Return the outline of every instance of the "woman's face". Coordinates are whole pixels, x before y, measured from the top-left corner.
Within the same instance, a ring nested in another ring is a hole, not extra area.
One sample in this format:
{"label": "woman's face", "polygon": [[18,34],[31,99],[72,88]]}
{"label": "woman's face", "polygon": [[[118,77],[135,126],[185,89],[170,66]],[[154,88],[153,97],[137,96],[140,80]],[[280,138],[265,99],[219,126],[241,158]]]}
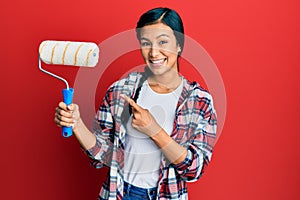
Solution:
{"label": "woman's face", "polygon": [[177,43],[175,36],[172,29],[168,26],[162,23],[157,23],[159,24],[148,25],[141,28],[140,35],[140,46],[142,55],[147,65],[154,75],[163,75],[175,69],[177,73],[177,68],[178,64],[177,63],[178,53],[181,49]]}

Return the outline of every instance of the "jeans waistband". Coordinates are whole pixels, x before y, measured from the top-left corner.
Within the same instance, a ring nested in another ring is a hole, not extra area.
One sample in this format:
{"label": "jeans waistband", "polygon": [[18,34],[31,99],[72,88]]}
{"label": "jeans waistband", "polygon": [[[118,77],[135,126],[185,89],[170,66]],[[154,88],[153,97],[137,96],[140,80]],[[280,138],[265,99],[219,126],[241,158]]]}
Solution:
{"label": "jeans waistband", "polygon": [[140,195],[140,196],[144,196],[149,197],[150,200],[155,199],[157,191],[157,187],[149,188],[143,188],[135,186],[126,182],[124,182],[124,192],[129,194],[128,195],[130,196],[130,193],[134,193]]}

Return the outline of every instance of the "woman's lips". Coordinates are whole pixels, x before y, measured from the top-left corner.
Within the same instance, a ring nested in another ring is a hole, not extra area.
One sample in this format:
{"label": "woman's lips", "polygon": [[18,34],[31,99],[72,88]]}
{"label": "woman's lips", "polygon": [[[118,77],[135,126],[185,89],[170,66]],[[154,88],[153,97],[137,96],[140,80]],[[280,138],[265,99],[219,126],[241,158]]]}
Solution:
{"label": "woman's lips", "polygon": [[149,60],[151,64],[155,67],[159,67],[159,66],[163,65],[166,59],[167,58],[162,58],[164,59],[150,60]]}

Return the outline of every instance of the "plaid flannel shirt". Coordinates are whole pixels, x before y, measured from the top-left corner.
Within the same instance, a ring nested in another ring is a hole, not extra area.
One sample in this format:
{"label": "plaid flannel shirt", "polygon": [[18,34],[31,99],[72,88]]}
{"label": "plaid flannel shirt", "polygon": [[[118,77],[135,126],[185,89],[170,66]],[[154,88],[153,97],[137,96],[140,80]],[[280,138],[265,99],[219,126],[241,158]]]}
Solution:
{"label": "plaid flannel shirt", "polygon": [[[164,200],[187,199],[187,182],[195,181],[200,178],[211,159],[214,143],[216,136],[216,127],[217,123],[216,116],[211,95],[195,82],[191,83],[183,77],[183,89],[177,105],[173,130],[171,137],[177,142],[186,148],[188,153],[184,161],[176,165],[171,163],[163,156],[161,161],[160,170],[160,174],[158,182],[158,199]],[[128,96],[133,97],[139,81],[141,77],[141,73],[131,73],[127,77],[116,82],[110,86],[96,115],[93,131],[96,137],[96,145],[90,149],[85,151],[90,158],[91,163],[95,168],[101,168],[104,164],[110,168],[109,174],[100,191],[98,199],[104,200],[121,200],[123,195],[124,151],[126,129],[122,121],[121,116],[124,106],[128,106],[124,99],[120,98],[120,94],[124,94]]]}

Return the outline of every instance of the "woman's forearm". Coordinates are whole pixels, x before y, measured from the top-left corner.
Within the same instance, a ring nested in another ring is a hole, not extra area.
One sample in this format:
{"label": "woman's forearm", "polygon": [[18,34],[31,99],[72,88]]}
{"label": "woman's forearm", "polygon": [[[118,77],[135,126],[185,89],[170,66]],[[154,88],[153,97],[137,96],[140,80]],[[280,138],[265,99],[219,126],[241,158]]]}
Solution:
{"label": "woman's forearm", "polygon": [[152,136],[151,138],[154,142],[161,150],[165,156],[171,163],[176,164],[183,162],[187,155],[187,149],[182,146],[175,141],[162,129],[158,133]]}
{"label": "woman's forearm", "polygon": [[86,150],[90,149],[95,146],[96,142],[96,138],[95,135],[90,132],[84,123],[81,118],[80,118],[76,124],[73,129],[74,134],[81,146]]}

